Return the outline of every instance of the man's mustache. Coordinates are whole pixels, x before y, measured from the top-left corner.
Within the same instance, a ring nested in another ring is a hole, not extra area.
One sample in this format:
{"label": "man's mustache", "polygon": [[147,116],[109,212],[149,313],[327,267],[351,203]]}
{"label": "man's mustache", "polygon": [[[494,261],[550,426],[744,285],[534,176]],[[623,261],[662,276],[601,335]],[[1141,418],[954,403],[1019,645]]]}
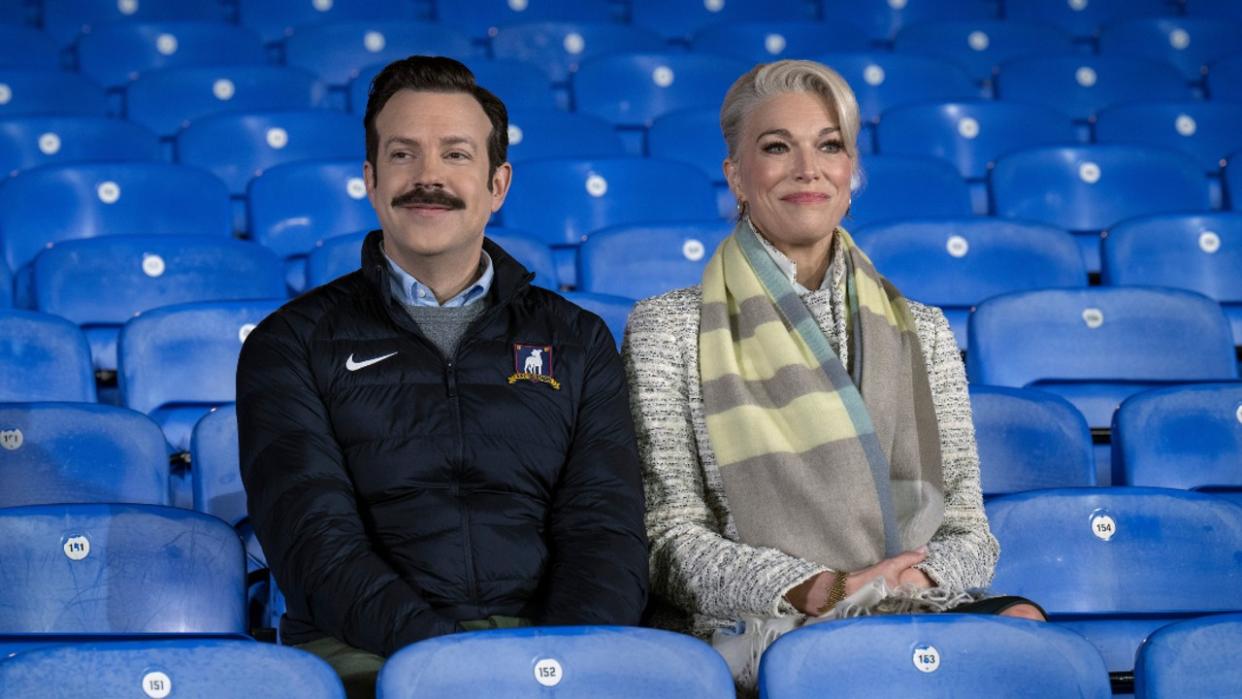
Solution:
{"label": "man's mustache", "polygon": [[438,206],[447,208],[451,210],[463,209],[467,206],[464,201],[439,189],[417,188],[393,198],[391,205],[395,208],[413,206]]}

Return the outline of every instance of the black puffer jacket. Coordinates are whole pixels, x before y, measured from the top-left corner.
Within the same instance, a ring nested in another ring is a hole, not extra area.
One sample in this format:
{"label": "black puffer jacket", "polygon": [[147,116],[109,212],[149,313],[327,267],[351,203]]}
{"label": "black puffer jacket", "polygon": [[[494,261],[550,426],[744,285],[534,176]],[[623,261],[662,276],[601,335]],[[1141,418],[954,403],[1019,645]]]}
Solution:
{"label": "black puffer jacket", "polygon": [[[495,272],[487,310],[467,330],[454,357],[445,359],[389,294],[389,273],[376,230],[365,239],[362,269],[294,300],[265,320],[247,339],[238,365],[237,398],[242,473],[255,530],[289,607],[281,628],[286,643],[297,644],[330,634],[357,648],[387,655],[416,640],[460,630],[457,622],[497,615],[529,617],[539,624],[637,624],[646,599],[648,571],[641,478],[622,364],[604,322],[551,292],[529,286],[530,273],[496,245],[485,241]],[[517,345],[550,346],[540,357],[555,383],[519,377]]]}

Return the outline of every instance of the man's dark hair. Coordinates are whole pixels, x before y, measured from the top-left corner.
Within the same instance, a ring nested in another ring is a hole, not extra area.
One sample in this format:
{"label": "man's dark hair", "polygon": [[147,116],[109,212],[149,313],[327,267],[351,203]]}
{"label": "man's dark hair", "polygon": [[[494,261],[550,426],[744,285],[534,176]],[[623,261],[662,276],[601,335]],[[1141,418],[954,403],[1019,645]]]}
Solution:
{"label": "man's dark hair", "polygon": [[375,125],[376,117],[393,95],[404,89],[433,92],[470,94],[477,100],[491,123],[491,131],[486,142],[489,163],[488,188],[491,189],[491,179],[497,168],[507,160],[508,134],[507,109],[501,100],[488,90],[478,85],[472,72],[461,62],[445,57],[416,55],[390,63],[375,76],[371,83],[364,120],[366,144],[366,160],[371,164],[377,182],[378,135]]}

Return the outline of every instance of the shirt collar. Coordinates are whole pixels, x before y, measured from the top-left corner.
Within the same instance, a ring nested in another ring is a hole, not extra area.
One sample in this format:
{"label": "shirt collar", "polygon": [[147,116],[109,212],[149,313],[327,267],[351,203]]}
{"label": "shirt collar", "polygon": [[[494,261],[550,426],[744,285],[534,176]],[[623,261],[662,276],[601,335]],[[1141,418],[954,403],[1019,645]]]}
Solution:
{"label": "shirt collar", "polygon": [[[790,259],[779,250],[760,233],[757,237],[775,264],[787,277],[798,295],[803,296],[811,292],[797,281],[797,270],[796,263]],[[832,264],[834,260],[830,260],[830,272],[825,274],[818,291],[832,287],[834,274],[831,273]],[[834,240],[830,255],[835,252],[836,245]]]}
{"label": "shirt collar", "polygon": [[441,304],[437,300],[433,291],[399,266],[385,251],[384,256],[392,273],[390,285],[393,296],[406,305],[424,307],[462,307],[476,302],[485,297],[493,282],[494,270],[492,260],[486,251],[481,251],[479,267],[480,273],[477,279],[463,291]]}

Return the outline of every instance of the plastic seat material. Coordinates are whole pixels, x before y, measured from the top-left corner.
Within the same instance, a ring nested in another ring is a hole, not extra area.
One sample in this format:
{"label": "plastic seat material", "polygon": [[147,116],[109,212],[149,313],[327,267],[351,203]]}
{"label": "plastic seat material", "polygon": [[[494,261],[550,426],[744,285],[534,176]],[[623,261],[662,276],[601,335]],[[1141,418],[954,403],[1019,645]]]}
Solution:
{"label": "plastic seat material", "polygon": [[59,46],[68,46],[80,37],[102,31],[107,31],[108,27],[125,24],[178,21],[197,21],[223,23],[226,19],[226,8],[216,0],[42,0],[42,18],[44,31]]}
{"label": "plastic seat material", "polygon": [[625,146],[610,124],[598,118],[585,114],[548,109],[533,110],[510,110],[509,115],[509,160],[514,163],[543,158],[596,158],[619,157],[625,155]]}
{"label": "plastic seat material", "polygon": [[308,72],[289,67],[245,65],[163,69],[142,74],[126,87],[127,119],[141,125],[162,137],[173,137],[183,128],[203,117],[224,112],[266,111],[315,109],[324,105],[327,88]]}
{"label": "plastic seat material", "polygon": [[887,109],[881,116],[877,129],[877,138],[882,154],[939,158],[954,165],[962,177],[973,180],[984,179],[999,158],[1008,153],[1030,147],[1074,144],[1077,138],[1071,118],[1053,109],[1036,105],[999,101],[972,100],[968,101],[914,104]]}
{"label": "plastic seat material", "polygon": [[0,54],[0,68],[33,68],[54,69],[60,67],[59,47],[47,34],[34,27],[23,26],[19,24],[0,23],[0,44],[7,49]]}
{"label": "plastic seat material", "polygon": [[1154,17],[1172,14],[1175,10],[1162,0],[1067,0],[1063,2],[1049,2],[1045,0],[1005,0],[1005,15],[1008,20],[1028,21],[1056,26],[1078,38],[1092,38],[1097,36],[1103,24],[1117,20],[1135,17]]}
{"label": "plastic seat material", "polygon": [[1227,657],[1242,639],[1242,614],[1212,616],[1171,624],[1152,634],[1139,649],[1135,667],[1135,699],[1168,699],[1193,696],[1234,696],[1242,694],[1242,673]]}
{"label": "plastic seat material", "polygon": [[364,68],[404,58],[414,53],[444,56],[464,60],[478,56],[478,51],[466,36],[450,28],[432,23],[391,20],[353,20],[319,24],[304,25],[294,29],[284,42],[286,64],[312,72],[331,86],[344,86],[359,76]]}
{"label": "plastic seat material", "polygon": [[147,130],[125,121],[91,116],[31,116],[0,119],[0,175],[13,175],[20,171],[47,164],[111,161],[161,161],[161,152],[158,138]]}
{"label": "plastic seat material", "polygon": [[192,167],[155,162],[107,162],[46,166],[20,173],[0,186],[0,224],[5,261],[12,270],[20,270],[49,244],[78,239],[137,234],[168,236],[209,236],[226,238],[231,232],[228,192],[223,182],[208,172]]}
{"label": "plastic seat material", "polygon": [[200,119],[179,134],[176,144],[179,161],[209,170],[225,181],[231,194],[238,196],[245,194],[250,181],[275,165],[300,160],[343,158],[360,158],[365,152],[363,132],[354,116],[324,110],[292,111],[233,113],[218,114]]}
{"label": "plastic seat material", "polygon": [[542,68],[554,83],[564,83],[576,72],[583,61],[604,54],[625,52],[629,53],[660,52],[667,48],[663,38],[656,33],[636,27],[609,22],[529,22],[500,26],[491,41],[493,55],[498,59],[530,63]]}
{"label": "plastic seat material", "polygon": [[1135,652],[1144,638],[1159,627],[1197,615],[1242,610],[1242,567],[1237,566],[1236,553],[1242,545],[1242,507],[1212,495],[1176,490],[1128,486],[1107,488],[1046,490],[1000,496],[986,502],[989,523],[1002,548],[991,589],[1038,600],[1054,624],[1083,635],[1099,649],[1110,672],[1126,672],[1135,667]]}
{"label": "plastic seat material", "polygon": [[1005,61],[1033,55],[1054,55],[1073,51],[1073,37],[1054,26],[1018,21],[988,18],[984,19],[922,22],[905,27],[895,38],[894,51],[934,56],[951,62],[965,69],[972,79],[978,82],[990,81],[997,67]]}
{"label": "plastic seat material", "polygon": [[1111,689],[1103,659],[1091,644],[1074,633],[1040,622],[998,617],[945,614],[941,615],[904,615],[857,618],[807,626],[778,638],[762,657],[759,673],[759,695],[765,699],[800,699],[822,696],[823,687],[832,685],[834,697],[860,698],[876,696],[876,687],[881,685],[888,696],[996,696],[1036,698],[1052,696],[1110,699]]}
{"label": "plastic seat material", "polygon": [[1150,391],[1131,396],[1123,403],[1114,418],[1112,447],[1114,467],[1121,482],[1129,485],[1174,488],[1242,491],[1242,388],[1242,384],[1207,384]]}
{"label": "plastic seat material", "polygon": [[[464,62],[474,75],[477,84],[487,89],[501,99],[509,110],[536,110],[545,111],[558,110],[557,98],[546,73],[537,66],[516,61],[502,60],[487,60],[479,58],[464,58]],[[360,69],[350,82],[348,88],[350,111],[360,116],[365,114],[371,82],[388,63],[382,62],[368,65]]]}
{"label": "plastic seat material", "polygon": [[862,163],[863,181],[853,193],[849,212],[843,224],[850,230],[881,222],[903,219],[939,217],[948,218],[967,217],[972,214],[971,196],[967,185],[952,165],[938,159],[891,155],[876,155],[868,158]]}
{"label": "plastic seat material", "polygon": [[12,281],[11,274],[8,269],[7,264],[0,264],[0,309],[5,309],[12,306]]}
{"label": "plastic seat material", "polygon": [[807,59],[822,53],[827,45],[838,51],[864,51],[871,48],[871,43],[860,26],[847,22],[822,23],[809,21],[755,21],[718,23],[709,25],[695,34],[691,42],[693,50],[712,54],[730,56],[739,60],[755,63],[769,62],[786,59]]}
{"label": "plastic seat material", "polygon": [[250,30],[220,22],[170,21],[155,23],[118,22],[95,27],[78,41],[77,50],[80,69],[83,75],[108,88],[120,88],[147,71],[163,69],[232,65],[262,65],[266,60],[260,38]]}
{"label": "plastic seat material", "polygon": [[967,368],[972,383],[1018,387],[1032,387],[1055,392],[1076,405],[1093,428],[1107,428],[1118,405],[1128,396],[1145,389],[1183,383],[1237,380],[1238,370],[1229,325],[1218,304],[1200,294],[1172,289],[1137,287],[1102,287],[1085,289],[1055,289],[1007,294],[982,301],[970,317]]}
{"label": "plastic seat material", "polygon": [[961,348],[965,349],[967,342],[967,320],[972,309],[987,298],[1011,292],[1060,287],[1086,287],[1088,279],[1086,269],[1074,238],[1063,230],[1041,225],[1001,219],[976,217],[947,219],[915,219],[868,226],[856,231],[854,237],[878,270],[907,297],[943,309]]}
{"label": "plastic seat material", "polygon": [[634,299],[611,295],[580,291],[562,293],[568,300],[588,311],[597,315],[604,321],[613,337],[619,352],[624,337],[629,314],[633,310]]}
{"label": "plastic seat material", "polygon": [[964,69],[943,60],[927,56],[870,51],[821,54],[815,59],[834,69],[843,76],[855,92],[863,122],[876,123],[885,110],[903,104],[932,101],[971,100],[981,97],[981,92]]}
{"label": "plastic seat material", "polygon": [[54,504],[0,509],[0,558],[15,563],[0,570],[6,597],[22,602],[0,605],[0,641],[12,638],[47,642],[140,635],[244,635],[243,600],[245,570],[241,543],[231,527],[216,518],[180,508],[130,504]]}
{"label": "plastic seat material", "polygon": [[1179,17],[1127,19],[1108,24],[1100,31],[1099,44],[1101,55],[1143,56],[1175,65],[1187,81],[1199,81],[1207,73],[1208,65],[1238,51],[1238,37],[1242,35],[1242,19]]}
{"label": "plastic seat material", "polygon": [[1110,229],[1102,248],[1102,280],[1105,285],[1130,286],[1165,286],[1195,291],[1218,301],[1230,322],[1235,345],[1242,346],[1242,280],[1236,272],[1242,268],[1242,211],[1203,214],[1163,215],[1131,219]]}
{"label": "plastic seat material", "polygon": [[285,290],[280,259],[271,251],[256,243],[215,236],[109,236],[95,239],[60,242],[43,251],[33,263],[34,302],[37,310],[58,315],[81,325],[91,343],[94,365],[97,370],[117,369],[116,340],[121,327],[133,316],[163,306],[201,301],[239,300],[281,297]]}
{"label": "plastic seat material", "polygon": [[[733,697],[733,682],[723,658],[703,642],[689,636],[661,630],[629,627],[573,626],[567,627],[535,627],[454,634],[412,644],[393,655],[381,670],[377,684],[378,699],[417,699],[440,696],[589,696],[601,699],[647,696]],[[479,664],[479,657],[489,658],[487,663]]]}
{"label": "plastic seat material", "polygon": [[814,19],[814,8],[798,0],[711,0],[702,2],[672,3],[661,0],[633,0],[630,4],[631,20],[634,26],[658,33],[666,39],[688,41],[695,34],[706,27],[717,24],[731,24],[750,21],[801,21]]}
{"label": "plastic seat material", "polygon": [[1209,66],[1207,81],[1208,93],[1213,101],[1242,101],[1242,53],[1221,60]]}
{"label": "plastic seat material", "polygon": [[1084,418],[1072,404],[1054,394],[1036,390],[981,385],[970,388],[970,398],[980,462],[982,489],[985,497],[1045,488],[1096,486],[1097,478],[1090,430]]}
{"label": "plastic seat material", "polygon": [[158,505],[170,505],[168,456],[163,433],[146,415],[118,407],[86,403],[0,403],[0,444],[6,456],[0,460],[0,478],[6,485],[0,492],[0,508],[61,503],[118,502]]}
{"label": "plastic seat material", "polygon": [[192,477],[194,510],[217,517],[235,527],[247,518],[246,496],[240,473],[236,409],[230,404],[213,409],[197,422],[192,435],[190,452],[193,469]]}
{"label": "plastic seat material", "polygon": [[0,403],[57,401],[93,402],[97,399],[89,345],[83,332],[73,323],[57,316],[29,311],[9,309],[0,311]]}
{"label": "plastic seat material", "polygon": [[615,20],[614,5],[607,0],[547,0],[543,2],[512,2],[508,0],[479,0],[469,3],[440,2],[437,6],[437,20],[447,26],[461,29],[471,37],[492,39],[498,36],[510,25],[542,22],[579,22],[606,23]]}
{"label": "plastic seat material", "polygon": [[[142,693],[146,696],[213,697],[217,699],[242,699],[261,695],[269,699],[345,699],[341,680],[327,663],[306,651],[243,639],[197,638],[83,643],[23,652],[0,664],[0,683],[15,694],[33,696],[53,694],[57,696],[124,696]],[[73,667],[75,672],[63,672],[64,667]]]}
{"label": "plastic seat material", "polygon": [[825,24],[834,25],[842,21],[860,24],[868,38],[888,46],[908,27],[938,21],[990,20],[997,17],[997,5],[986,0],[956,0],[952,2],[938,2],[934,0],[908,0],[904,2],[891,2],[887,0],[862,0],[852,3],[825,3],[823,10]]}
{"label": "plastic seat material", "polygon": [[733,223],[717,219],[695,222],[638,224],[613,227],[590,234],[579,250],[579,287],[585,291],[642,300],[675,289],[693,286],[701,282],[704,269],[720,242],[732,232]]}
{"label": "plastic seat material", "polygon": [[727,156],[727,148],[720,134],[720,121],[719,108],[701,107],[673,112],[662,116],[654,121],[648,133],[648,150],[652,157],[692,164],[719,186],[724,184],[723,162]]}
{"label": "plastic seat material", "polygon": [[1242,149],[1242,136],[1238,133],[1237,124],[1242,123],[1242,104],[1218,102],[1188,101],[1171,102],[1149,102],[1124,104],[1100,111],[1095,127],[1097,141],[1101,143],[1135,143],[1178,150],[1195,159],[1203,171],[1210,174],[1219,173],[1229,154]]}
{"label": "plastic seat material", "polygon": [[[0,68],[0,119],[12,117],[41,115],[106,116],[109,108],[104,90],[97,85],[77,74],[52,68]],[[0,38],[4,29],[0,25]]]}
{"label": "plastic seat material", "polygon": [[1005,62],[1000,66],[995,82],[995,92],[998,99],[1039,104],[1058,110],[1081,122],[1087,122],[1104,109],[1122,103],[1143,100],[1185,100],[1194,97],[1193,92],[1177,69],[1170,64],[1136,56],[1092,56],[1067,54],[1021,58]]}
{"label": "plastic seat material", "polygon": [[240,24],[257,32],[266,44],[276,43],[293,34],[296,28],[303,25],[330,24],[360,20],[375,21],[390,20],[407,21],[416,19],[414,3],[382,3],[371,0],[333,0],[329,2],[305,0],[240,0],[237,4]]}
{"label": "plastic seat material", "polygon": [[[522,176],[514,179],[502,214],[504,226],[529,231],[550,245],[577,245],[590,233],[609,226],[656,221],[684,221],[710,219],[717,216],[716,193],[710,180],[692,165],[649,158],[594,159],[548,159],[524,163]],[[547,206],[548,201],[557,201],[557,207]]]}
{"label": "plastic seat material", "polygon": [[726,57],[702,54],[661,52],[605,55],[584,61],[574,76],[572,85],[577,111],[595,115],[619,126],[634,128],[647,128],[658,117],[673,111],[695,107],[719,107],[729,87],[751,67],[749,63]]}

